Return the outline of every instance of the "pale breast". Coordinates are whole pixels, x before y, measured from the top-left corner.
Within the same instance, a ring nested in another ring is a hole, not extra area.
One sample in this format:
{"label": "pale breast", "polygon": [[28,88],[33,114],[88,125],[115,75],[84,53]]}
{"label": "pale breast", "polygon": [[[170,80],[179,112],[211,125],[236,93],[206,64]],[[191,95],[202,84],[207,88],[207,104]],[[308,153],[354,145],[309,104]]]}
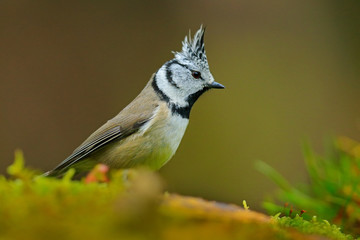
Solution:
{"label": "pale breast", "polygon": [[159,132],[162,132],[163,136],[163,142],[164,144],[169,146],[173,151],[174,154],[179,145],[187,127],[188,123],[189,120],[180,116],[181,115],[171,115],[171,112],[170,114],[171,116],[165,120],[164,121],[164,125],[162,129],[159,129]]}
{"label": "pale breast", "polygon": [[148,127],[144,133],[144,136],[148,136],[150,138],[146,138],[151,142],[152,147],[152,151],[149,158],[145,160],[146,163],[152,166],[157,169],[164,165],[175,153],[181,141],[186,129],[189,120],[178,115],[173,115],[165,104],[160,105],[157,113],[155,117],[149,122],[149,126],[144,126],[144,128]]}
{"label": "pale breast", "polygon": [[116,143],[106,151],[106,157],[102,156],[106,163],[117,168],[128,168],[140,165],[144,165],[153,169],[158,169],[164,165],[175,153],[185,132],[189,120],[177,115],[173,115],[165,103],[161,103],[156,109],[152,118],[145,125],[140,128],[138,132],[121,141]]}

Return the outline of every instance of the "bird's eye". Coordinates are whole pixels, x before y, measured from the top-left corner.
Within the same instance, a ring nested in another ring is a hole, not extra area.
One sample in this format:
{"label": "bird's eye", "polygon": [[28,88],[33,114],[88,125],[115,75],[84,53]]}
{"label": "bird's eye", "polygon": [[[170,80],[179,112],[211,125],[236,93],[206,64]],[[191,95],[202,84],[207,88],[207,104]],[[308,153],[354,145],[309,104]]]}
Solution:
{"label": "bird's eye", "polygon": [[196,79],[202,78],[201,77],[201,73],[197,71],[193,71],[192,74],[192,76]]}

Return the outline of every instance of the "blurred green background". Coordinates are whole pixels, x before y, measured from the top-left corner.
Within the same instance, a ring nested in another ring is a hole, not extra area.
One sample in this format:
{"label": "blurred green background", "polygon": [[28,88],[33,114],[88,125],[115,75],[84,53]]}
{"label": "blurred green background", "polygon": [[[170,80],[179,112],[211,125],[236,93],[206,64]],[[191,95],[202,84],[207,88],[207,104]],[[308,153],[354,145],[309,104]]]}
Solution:
{"label": "blurred green background", "polygon": [[294,184],[307,178],[301,151],[302,140],[309,139],[316,149],[320,149],[325,138],[342,135],[360,139],[360,80],[360,2],[335,0],[259,1],[87,1],[4,1],[0,3],[0,173],[5,173],[6,166],[12,163],[14,148],[24,149],[27,165],[42,170],[48,170],[64,159],[93,131],[127,105],[143,88],[153,72],[173,56],[170,52],[181,50],[181,42],[190,28],[194,33],[202,23],[207,26],[206,41],[207,54],[211,70],[216,80],[226,86],[226,90],[208,92],[193,107],[189,126],[176,155],[160,172],[166,182],[169,191],[239,204],[245,198],[251,208],[259,209],[263,197],[275,190],[275,184],[254,169],[254,161],[260,159],[272,165]]}

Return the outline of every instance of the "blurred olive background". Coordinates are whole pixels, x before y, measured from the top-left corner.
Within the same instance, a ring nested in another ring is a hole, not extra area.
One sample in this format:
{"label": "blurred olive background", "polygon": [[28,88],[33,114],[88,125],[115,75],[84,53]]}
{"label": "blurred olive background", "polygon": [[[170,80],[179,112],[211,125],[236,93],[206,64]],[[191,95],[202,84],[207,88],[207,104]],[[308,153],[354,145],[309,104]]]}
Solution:
{"label": "blurred olive background", "polygon": [[325,139],[342,134],[360,140],[360,113],[359,109],[360,95],[359,67],[360,53],[360,2],[336,0],[222,1],[49,1],[2,0],[0,6],[0,172],[5,174],[6,166],[12,162],[14,149],[22,148],[29,166],[42,170],[48,170],[64,159],[93,131],[123,108],[142,90],[152,73],[173,56],[170,52],[181,50],[181,42],[190,28],[194,33],[202,23],[207,26],[206,46],[209,63],[215,79],[226,86],[225,90],[208,92],[194,105],[189,126],[176,155],[160,172],[166,181],[169,191],[239,204],[245,198],[251,207],[259,209],[263,197],[275,190],[275,185],[254,169],[254,162],[259,159],[270,163],[295,184],[307,179],[301,149],[303,140],[308,139],[319,151]]}

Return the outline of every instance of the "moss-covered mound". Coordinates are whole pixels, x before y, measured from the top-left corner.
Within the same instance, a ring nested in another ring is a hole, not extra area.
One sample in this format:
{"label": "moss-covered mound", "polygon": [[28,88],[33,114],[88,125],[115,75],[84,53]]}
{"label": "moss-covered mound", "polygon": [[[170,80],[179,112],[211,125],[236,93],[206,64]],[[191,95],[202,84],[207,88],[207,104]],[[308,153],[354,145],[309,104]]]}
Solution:
{"label": "moss-covered mound", "polygon": [[82,181],[71,181],[72,174],[70,170],[63,179],[55,179],[43,177],[36,177],[31,171],[24,169],[22,155],[18,152],[15,163],[7,169],[11,178],[0,177],[0,239],[152,239],[279,239],[353,239],[342,235],[338,228],[322,221],[306,221],[298,216],[293,219],[286,217],[271,217],[234,205],[208,201],[196,198],[163,193],[162,182],[155,173],[143,170],[131,170],[114,172],[108,177],[106,167],[102,166],[98,167]]}

